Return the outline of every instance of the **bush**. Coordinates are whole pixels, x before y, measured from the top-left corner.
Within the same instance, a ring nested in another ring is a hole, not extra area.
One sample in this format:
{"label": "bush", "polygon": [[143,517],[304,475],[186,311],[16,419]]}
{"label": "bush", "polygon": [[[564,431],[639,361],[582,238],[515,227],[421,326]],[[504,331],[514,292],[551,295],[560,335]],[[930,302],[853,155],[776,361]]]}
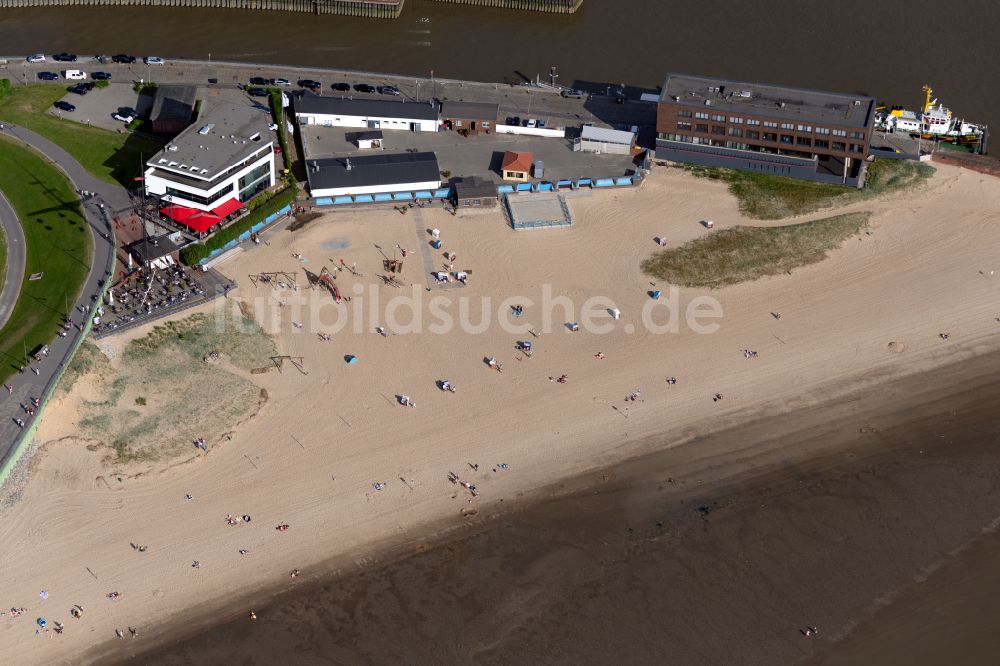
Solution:
{"label": "bush", "polygon": [[12,86],[11,81],[8,79],[0,79],[0,101],[10,93]]}
{"label": "bush", "polygon": [[240,220],[221,230],[204,242],[190,245],[182,249],[180,255],[181,260],[185,265],[193,266],[209,256],[211,252],[224,246],[272,214],[294,201],[297,195],[297,188],[293,186],[285,188],[253,209],[250,213]]}
{"label": "bush", "polygon": [[151,82],[146,82],[141,84],[139,83],[135,84],[133,89],[136,93],[141,94],[154,95],[158,87],[158,84]]}
{"label": "bush", "polygon": [[95,88],[107,88],[109,85],[109,81],[105,80],[99,80],[93,82]]}

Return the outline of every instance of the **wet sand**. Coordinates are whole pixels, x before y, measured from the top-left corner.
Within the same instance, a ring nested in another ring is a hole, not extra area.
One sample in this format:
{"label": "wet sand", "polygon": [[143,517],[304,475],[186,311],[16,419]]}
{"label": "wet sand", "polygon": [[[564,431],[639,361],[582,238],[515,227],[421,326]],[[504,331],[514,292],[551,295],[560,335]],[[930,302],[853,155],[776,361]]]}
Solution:
{"label": "wet sand", "polygon": [[[987,531],[1000,515],[1000,425],[1000,354],[960,362],[926,376],[915,376],[635,460],[542,492],[527,505],[492,517],[436,548],[415,539],[396,552],[409,555],[355,575],[324,579],[324,570],[307,571],[276,597],[261,593],[200,622],[192,616],[165,644],[135,657],[149,643],[129,642],[133,664],[219,664],[488,663],[673,663],[677,664],[848,663],[940,663],[958,647],[948,631],[928,627],[976,629],[984,658],[997,640],[985,630],[997,602],[985,592],[1000,575],[995,556],[1000,538]],[[811,640],[799,633],[808,624],[821,629]],[[762,456],[754,448],[766,440],[773,452]],[[951,554],[980,538],[957,559]],[[252,606],[260,619],[247,619]]]}

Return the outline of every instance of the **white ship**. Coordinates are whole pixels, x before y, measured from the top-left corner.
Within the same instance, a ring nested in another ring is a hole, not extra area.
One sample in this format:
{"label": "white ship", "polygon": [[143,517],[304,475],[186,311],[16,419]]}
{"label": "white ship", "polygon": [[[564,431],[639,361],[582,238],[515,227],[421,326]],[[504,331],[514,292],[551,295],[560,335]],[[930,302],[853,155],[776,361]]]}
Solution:
{"label": "white ship", "polygon": [[898,107],[893,107],[881,115],[878,122],[880,129],[917,135],[924,139],[967,144],[974,144],[981,141],[984,133],[984,127],[955,117],[952,111],[932,97],[933,90],[926,84],[923,88],[925,95],[925,101],[922,109],[919,113]]}

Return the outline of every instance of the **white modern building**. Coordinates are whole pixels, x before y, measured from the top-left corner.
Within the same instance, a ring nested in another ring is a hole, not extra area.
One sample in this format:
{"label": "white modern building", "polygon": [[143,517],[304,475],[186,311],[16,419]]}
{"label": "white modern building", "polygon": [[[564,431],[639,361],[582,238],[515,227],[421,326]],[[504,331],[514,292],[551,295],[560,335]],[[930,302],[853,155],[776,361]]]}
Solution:
{"label": "white modern building", "polygon": [[581,135],[574,143],[574,151],[578,151],[611,154],[629,154],[635,145],[636,135],[632,132],[601,128],[588,125],[582,128]]}
{"label": "white modern building", "polygon": [[275,158],[269,114],[259,108],[236,104],[217,104],[202,110],[198,121],[176,137],[146,163],[144,182],[147,195],[160,197],[163,205],[160,212],[200,233],[220,223],[254,196],[275,184]]}
{"label": "white modern building", "polygon": [[439,127],[439,115],[437,106],[434,102],[375,99],[356,99],[332,97],[322,97],[307,93],[293,102],[295,114],[300,126],[308,126],[349,127],[388,130],[398,130],[436,132]]}
{"label": "white modern building", "polygon": [[383,154],[315,159],[308,159],[306,163],[310,192],[313,198],[434,190],[441,187],[441,177],[435,153],[431,152]]}

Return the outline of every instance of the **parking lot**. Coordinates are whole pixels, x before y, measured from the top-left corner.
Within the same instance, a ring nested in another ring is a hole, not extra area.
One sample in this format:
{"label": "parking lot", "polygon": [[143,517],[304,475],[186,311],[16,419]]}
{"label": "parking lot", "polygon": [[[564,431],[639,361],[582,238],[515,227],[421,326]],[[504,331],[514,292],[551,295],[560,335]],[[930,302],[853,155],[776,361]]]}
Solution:
{"label": "parking lot", "polygon": [[[545,180],[612,177],[624,175],[633,165],[630,155],[611,155],[573,152],[571,139],[491,134],[464,138],[456,132],[443,130],[439,132],[413,132],[402,130],[383,130],[385,152],[430,151],[436,152],[441,172],[450,172],[451,177],[488,176],[496,181],[500,180],[499,167],[503,152],[508,150],[533,152],[536,160],[544,161]],[[348,138],[355,133],[365,131],[354,128],[310,126],[301,129],[307,159],[315,158],[378,154],[379,151],[360,150]]]}
{"label": "parking lot", "polygon": [[[74,112],[65,112],[52,107],[47,113],[85,124],[114,131],[124,131],[125,124],[112,117],[120,107],[132,107],[142,115],[147,115],[153,102],[150,96],[136,94],[131,84],[112,81],[107,88],[95,88],[85,95],[81,95],[67,92],[62,99],[77,107]],[[67,87],[76,82],[68,81],[62,81],[52,84]]]}
{"label": "parking lot", "polygon": [[[111,72],[115,83],[132,83],[141,80],[162,83],[189,83],[203,88],[236,90],[247,84],[252,77],[285,78],[292,82],[289,91],[296,89],[296,82],[304,78],[320,82],[322,95],[346,94],[355,97],[380,97],[377,93],[360,93],[352,89],[349,93],[336,93],[331,86],[335,83],[382,85],[396,85],[405,99],[426,99],[432,96],[442,101],[478,101],[499,103],[501,119],[511,116],[542,119],[550,127],[573,127],[589,121],[597,126],[625,129],[633,125],[639,125],[640,146],[653,146],[656,105],[637,99],[642,90],[627,89],[622,96],[613,85],[587,84],[587,93],[581,98],[564,98],[552,89],[526,86],[510,82],[491,83],[448,80],[298,67],[168,60],[164,66],[149,66],[139,61],[133,64],[99,63],[83,55],[74,67],[90,72],[97,70]],[[37,71],[61,71],[59,64],[49,62],[37,64],[25,64],[9,73],[14,80],[38,84]]]}

